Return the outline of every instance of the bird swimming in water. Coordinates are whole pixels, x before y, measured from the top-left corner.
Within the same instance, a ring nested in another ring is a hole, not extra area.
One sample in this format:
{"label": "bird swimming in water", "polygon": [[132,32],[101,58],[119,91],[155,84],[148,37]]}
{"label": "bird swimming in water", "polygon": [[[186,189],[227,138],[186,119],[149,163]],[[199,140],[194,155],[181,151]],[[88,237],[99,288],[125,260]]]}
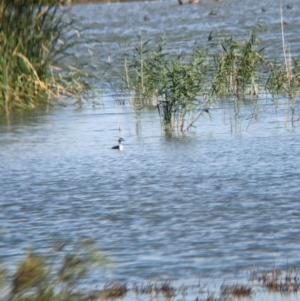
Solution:
{"label": "bird swimming in water", "polygon": [[124,148],[123,144],[122,146],[122,141],[124,141],[124,139],[122,138],[120,138],[117,140],[119,144],[120,145],[114,146],[111,148],[114,149],[123,150]]}

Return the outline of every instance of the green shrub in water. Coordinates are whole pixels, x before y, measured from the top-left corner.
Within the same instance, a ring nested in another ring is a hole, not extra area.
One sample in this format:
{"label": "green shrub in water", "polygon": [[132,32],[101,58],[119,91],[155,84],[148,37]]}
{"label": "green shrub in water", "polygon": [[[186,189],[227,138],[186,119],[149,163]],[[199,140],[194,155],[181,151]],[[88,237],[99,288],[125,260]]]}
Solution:
{"label": "green shrub in water", "polygon": [[[300,65],[299,60],[293,58],[293,63],[279,63],[263,56],[264,48],[257,49],[257,45],[260,41],[254,30],[248,40],[238,42],[233,38],[225,39],[220,43],[215,43],[211,33],[208,39],[210,43],[207,48],[201,48],[195,47],[191,59],[183,58],[183,54],[176,56],[165,51],[166,42],[162,40],[156,49],[149,47],[149,41],[140,43],[134,50],[133,55],[125,60],[125,70],[123,80],[127,89],[134,94],[133,101],[134,106],[139,109],[146,105],[157,108],[165,131],[170,132],[177,128],[181,132],[189,130],[200,116],[206,113],[210,114],[209,109],[216,100],[231,97],[238,99],[249,95],[257,97],[262,93],[268,93],[273,96],[286,95],[292,98],[300,91]],[[221,51],[212,48],[221,46]],[[260,25],[254,28],[260,30]]]}
{"label": "green shrub in water", "polygon": [[139,109],[146,105],[151,105],[157,108],[162,121],[163,127],[168,133],[177,128],[182,132],[192,125],[195,120],[203,113],[202,107],[204,107],[202,100],[196,97],[200,94],[203,95],[206,90],[206,78],[205,73],[207,69],[207,53],[202,49],[196,47],[189,61],[184,61],[182,55],[172,58],[165,50],[166,43],[163,38],[157,48],[150,48],[148,45],[149,41],[145,42],[140,38],[140,44],[134,48],[134,55],[128,60],[126,57],[125,64],[125,70],[123,80],[127,89],[134,92],[134,106]]}
{"label": "green shrub in water", "polygon": [[157,101],[159,96],[159,87],[161,82],[164,81],[166,74],[165,66],[167,63],[167,55],[164,50],[166,42],[162,37],[158,46],[154,48],[149,47],[149,40],[144,42],[142,36],[138,36],[140,41],[134,48],[132,56],[126,57],[124,67],[125,71],[122,79],[125,84],[125,88],[133,92],[134,105],[139,109],[146,105],[157,105]]}
{"label": "green shrub in water", "polygon": [[214,56],[215,67],[216,71],[212,84],[212,93],[218,96],[223,96],[234,95],[238,97],[246,94],[255,95],[259,95],[259,87],[261,80],[261,73],[263,69],[265,60],[260,53],[264,50],[263,49],[256,51],[254,47],[258,39],[256,35],[252,33],[250,39],[239,43],[232,38],[228,39],[221,43],[222,49],[221,53]]}
{"label": "green shrub in water", "polygon": [[[181,57],[169,60],[165,66],[165,74],[163,79],[159,85],[159,97],[158,108],[165,130],[169,132],[174,130],[176,125],[181,132],[190,127],[197,117],[197,113],[201,114],[205,111],[201,108],[204,108],[206,104],[202,98],[198,98],[198,95],[203,95],[206,91],[206,78],[205,74],[207,67],[207,54],[201,49],[196,48],[190,61],[186,63],[182,61]],[[189,114],[196,114],[187,121]]]}

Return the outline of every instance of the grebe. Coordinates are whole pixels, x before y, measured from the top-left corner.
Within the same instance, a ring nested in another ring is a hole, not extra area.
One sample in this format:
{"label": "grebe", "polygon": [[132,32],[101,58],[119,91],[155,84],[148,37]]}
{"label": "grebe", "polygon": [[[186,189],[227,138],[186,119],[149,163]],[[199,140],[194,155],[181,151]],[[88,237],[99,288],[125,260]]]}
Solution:
{"label": "grebe", "polygon": [[122,138],[120,138],[117,140],[119,144],[120,145],[114,146],[111,148],[114,149],[123,150],[124,148],[123,144],[122,146],[122,141],[124,141],[124,139]]}

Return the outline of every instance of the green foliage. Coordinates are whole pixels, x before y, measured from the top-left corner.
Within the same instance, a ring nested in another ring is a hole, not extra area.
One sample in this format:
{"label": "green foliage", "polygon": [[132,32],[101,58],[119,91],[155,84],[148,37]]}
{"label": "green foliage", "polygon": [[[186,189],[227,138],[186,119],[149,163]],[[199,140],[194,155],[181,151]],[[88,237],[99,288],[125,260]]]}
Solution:
{"label": "green foliage", "polygon": [[249,40],[238,43],[233,38],[227,39],[221,44],[223,52],[214,56],[216,71],[212,84],[212,93],[219,96],[236,95],[236,96],[248,94],[253,95],[258,95],[259,91],[260,76],[259,75],[263,69],[263,65],[265,60],[260,54],[263,49],[256,51],[254,47],[258,40],[256,35],[252,34]]}
{"label": "green foliage", "polygon": [[40,294],[44,290],[45,284],[47,287],[48,281],[49,270],[43,257],[32,253],[34,252],[29,252],[26,257],[25,260],[20,263],[17,270],[14,275],[13,279],[12,288],[12,294],[20,294],[31,289],[35,289],[36,292]]}
{"label": "green foliage", "polygon": [[206,63],[207,59],[206,53],[201,49],[196,48],[190,61],[187,63],[182,62],[181,57],[168,61],[165,67],[165,76],[160,82],[158,90],[160,98],[158,105],[159,112],[163,119],[164,127],[167,131],[172,131],[176,125],[178,126],[180,131],[184,131],[185,121],[186,115],[198,109],[202,106],[202,102],[196,97],[201,93],[205,93],[205,81],[206,79],[205,74],[207,67]]}
{"label": "green foliage", "polygon": [[[73,20],[70,20],[66,10],[60,6],[56,0],[3,0],[0,4],[0,110],[5,110],[7,114],[12,110],[17,109],[31,109],[48,105],[51,98],[57,98],[62,94],[75,95],[79,92],[83,92],[87,87],[81,87],[78,84],[74,90],[73,86],[71,90],[65,81],[69,82],[68,78],[71,75],[65,70],[59,74],[56,70],[61,69],[53,66],[55,59],[63,59],[66,55],[66,50],[72,46],[76,33],[73,29]],[[65,82],[56,80],[63,77]]]}
{"label": "green foliage", "polygon": [[164,81],[166,71],[165,66],[167,62],[166,55],[167,55],[164,51],[166,43],[163,37],[156,49],[151,49],[148,45],[150,40],[143,42],[142,36],[139,36],[140,41],[138,45],[134,47],[133,57],[125,58],[125,76],[122,78],[125,83],[125,88],[134,91],[135,105],[139,107],[157,102],[159,95],[158,87],[159,87],[161,81]]}
{"label": "green foliage", "polygon": [[[215,43],[212,33],[208,38],[209,44],[207,48],[195,47],[191,58],[184,58],[182,54],[176,57],[166,52],[166,43],[163,38],[156,49],[149,47],[149,41],[143,42],[141,36],[139,45],[135,47],[132,57],[125,57],[125,74],[123,78],[125,88],[134,93],[134,106],[139,109],[146,105],[158,108],[164,130],[171,132],[177,129],[182,132],[190,129],[198,118],[204,114],[210,114],[209,110],[217,99],[232,97],[243,98],[248,95],[257,96],[261,93],[269,93],[273,96],[286,95],[292,98],[300,91],[300,65],[299,60],[293,58],[293,65],[286,59],[280,64],[263,56],[264,48],[256,48],[260,41],[254,30],[249,39],[239,42],[233,38],[225,39],[219,43]],[[221,51],[212,49],[220,45]],[[260,29],[259,25],[254,29]]]}
{"label": "green foliage", "polygon": [[162,119],[163,126],[166,131],[173,131],[176,126],[182,131],[189,125],[185,121],[185,116],[202,106],[202,102],[196,97],[199,93],[204,91],[206,86],[205,81],[206,80],[205,73],[207,69],[207,57],[206,52],[202,49],[196,48],[191,58],[188,62],[185,63],[181,55],[171,60],[165,50],[166,43],[163,38],[156,49],[151,49],[148,45],[149,41],[143,43],[141,37],[139,47],[135,47],[134,53],[128,66],[126,57],[125,66],[125,75],[123,78],[127,89],[135,92],[134,105],[139,109],[146,105],[152,105],[158,108],[158,111]]}
{"label": "green foliage", "polygon": [[269,76],[266,82],[265,86],[266,90],[270,92],[273,96],[277,96],[284,91],[285,92],[289,91],[288,90],[288,80],[286,72],[285,67],[284,65],[277,65],[276,62],[269,62]]}

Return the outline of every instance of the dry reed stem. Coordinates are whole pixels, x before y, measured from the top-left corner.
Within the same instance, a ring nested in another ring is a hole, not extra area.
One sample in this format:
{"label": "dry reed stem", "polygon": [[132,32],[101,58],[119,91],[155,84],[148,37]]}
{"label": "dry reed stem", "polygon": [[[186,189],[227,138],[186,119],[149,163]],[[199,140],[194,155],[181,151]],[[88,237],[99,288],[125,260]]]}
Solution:
{"label": "dry reed stem", "polygon": [[252,287],[251,287],[247,285],[239,284],[235,284],[237,285],[226,286],[222,287],[221,290],[221,295],[226,296],[232,295],[234,297],[239,298],[243,298],[251,296],[252,292]]}

